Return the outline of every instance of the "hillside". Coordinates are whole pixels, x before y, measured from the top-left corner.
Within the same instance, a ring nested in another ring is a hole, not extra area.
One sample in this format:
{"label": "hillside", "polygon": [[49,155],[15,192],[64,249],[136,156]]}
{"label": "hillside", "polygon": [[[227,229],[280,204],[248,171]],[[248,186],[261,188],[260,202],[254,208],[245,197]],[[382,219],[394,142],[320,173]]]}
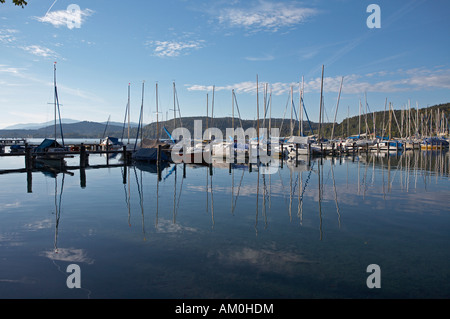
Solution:
{"label": "hillside", "polygon": [[[106,127],[106,135],[117,136],[122,136],[123,126],[113,125],[108,125],[100,123],[84,121],[70,124],[63,124],[62,127],[63,133],[65,138],[102,138],[104,135]],[[17,138],[44,138],[49,137],[54,138],[55,132],[55,127],[53,125],[37,129],[22,129],[4,130],[0,130],[0,137]],[[57,125],[57,138],[60,138],[60,127]]]}
{"label": "hillside", "polygon": [[[335,123],[334,137],[344,137],[366,133],[366,126],[369,133],[373,133],[374,121],[375,116],[375,127],[377,136],[381,136],[384,127],[385,136],[388,135],[389,113],[382,111],[360,116],[355,116],[345,119],[340,123]],[[122,137],[123,126],[118,123],[109,124],[93,122],[84,121],[70,124],[63,124],[63,133],[65,138],[101,138],[105,136]],[[208,118],[208,125],[206,117],[185,117],[176,121],[176,126],[174,124],[174,120],[159,122],[160,132],[160,137],[164,139],[169,137],[163,129],[164,126],[170,133],[176,127],[184,127],[194,134],[194,120],[201,120],[203,131],[208,127],[215,127],[221,130],[225,136],[226,128],[232,128],[232,117],[216,118]],[[444,118],[445,125],[448,130],[448,120],[450,116],[450,102],[425,108],[419,109],[419,130],[425,127],[429,130],[430,125],[435,130],[438,111],[441,119]],[[54,137],[54,125],[32,130],[28,129],[0,130],[0,137],[17,138],[37,138]],[[396,110],[392,112],[391,127],[391,136],[396,137],[406,136],[406,124],[408,120],[408,111]],[[280,128],[280,136],[287,136],[291,135],[290,120],[277,118],[271,120],[272,127]],[[144,138],[157,138],[157,123],[152,123],[144,126],[143,133]],[[234,118],[234,128],[241,127],[245,130],[251,127],[258,127],[255,120],[241,120]],[[310,123],[303,121],[304,135],[318,134],[318,123]],[[323,123],[321,131],[323,137],[330,138],[333,127],[333,123]],[[416,108],[411,108],[410,132],[415,133],[417,113]],[[269,127],[269,120],[260,119],[260,128]],[[293,135],[298,135],[299,130],[298,121],[294,121]],[[137,128],[131,128],[130,137],[134,139],[137,135]],[[57,131],[57,137],[60,138],[60,131],[58,126]],[[124,133],[127,134],[127,128]]]}
{"label": "hillside", "polygon": [[[366,133],[366,127],[368,133],[373,133],[374,119],[375,117],[375,128],[377,136],[381,136],[384,128],[384,136],[388,136],[389,124],[389,112],[382,111],[360,116],[355,116],[345,119],[340,123],[335,123],[334,132],[334,137],[344,137]],[[202,120],[202,127],[204,131],[208,127],[214,127],[219,129],[225,134],[227,128],[232,128],[232,117],[208,119],[208,126],[206,123],[206,117],[187,117],[187,118],[177,119],[176,127],[185,127],[194,135],[194,120]],[[450,103],[446,103],[426,108],[419,109],[419,131],[424,126],[430,127],[431,113],[432,111],[432,127],[435,128],[436,116],[438,110],[441,118],[443,112],[445,120],[450,118]],[[393,110],[391,120],[391,135],[394,137],[406,136],[408,117],[408,112],[399,110]],[[280,129],[280,136],[291,136],[290,119],[271,119],[272,128],[276,127]],[[304,135],[318,134],[318,123],[304,121],[303,128]],[[157,127],[156,123],[152,123],[144,127],[143,136],[149,138],[156,138],[156,133]],[[169,138],[162,127],[166,127],[170,133],[174,128],[174,120],[160,123],[161,134],[161,138]],[[321,129],[321,136],[327,138],[331,137],[333,127],[333,123],[323,123]],[[414,134],[416,127],[416,109],[411,107],[410,133]],[[257,127],[256,120],[242,120],[242,126],[244,130],[250,127]],[[299,129],[298,121],[294,121],[293,135],[298,135]],[[260,128],[264,127],[268,128],[269,124],[268,118],[264,126],[263,119],[260,119]],[[235,118],[234,123],[234,127],[240,127],[241,123],[239,119]],[[402,113],[403,115],[403,130],[401,129],[402,125]]]}

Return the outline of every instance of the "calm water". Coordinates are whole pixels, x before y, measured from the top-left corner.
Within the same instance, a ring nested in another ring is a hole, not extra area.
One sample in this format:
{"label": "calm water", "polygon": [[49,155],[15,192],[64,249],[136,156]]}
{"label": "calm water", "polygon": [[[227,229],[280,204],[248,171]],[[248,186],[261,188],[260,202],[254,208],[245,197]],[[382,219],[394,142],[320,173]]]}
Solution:
{"label": "calm water", "polygon": [[[285,162],[274,175],[264,175],[255,168],[218,166],[212,168],[177,165],[164,168],[159,181],[154,167],[147,165],[94,169],[87,169],[84,175],[78,170],[58,174],[35,172],[29,180],[26,173],[2,174],[0,180],[0,298],[310,298],[450,298],[450,210],[449,153],[425,153],[417,151],[389,157],[363,156],[350,158],[301,161],[298,166]],[[77,264],[81,271],[81,289],[69,289],[66,283],[67,265]],[[369,289],[366,284],[368,276],[367,265],[378,264],[381,270],[381,288]],[[23,168],[23,158],[0,158],[0,169]],[[90,165],[106,164],[105,157],[91,156]],[[68,159],[69,166],[78,164],[76,159]]]}

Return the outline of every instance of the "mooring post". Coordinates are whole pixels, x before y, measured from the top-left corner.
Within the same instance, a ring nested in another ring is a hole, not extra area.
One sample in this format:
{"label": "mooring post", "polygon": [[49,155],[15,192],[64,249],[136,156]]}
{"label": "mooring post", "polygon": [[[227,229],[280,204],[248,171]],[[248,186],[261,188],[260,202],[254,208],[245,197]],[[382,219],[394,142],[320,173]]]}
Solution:
{"label": "mooring post", "polygon": [[86,171],[84,167],[81,167],[80,170],[80,186],[82,189],[86,188]]}
{"label": "mooring post", "polygon": [[82,143],[81,142],[80,153],[80,168],[85,168],[86,166],[86,148],[84,144]]}
{"label": "mooring post", "polygon": [[30,166],[31,160],[31,150],[28,145],[29,144],[25,144],[25,167],[27,170],[31,170],[33,168]]}

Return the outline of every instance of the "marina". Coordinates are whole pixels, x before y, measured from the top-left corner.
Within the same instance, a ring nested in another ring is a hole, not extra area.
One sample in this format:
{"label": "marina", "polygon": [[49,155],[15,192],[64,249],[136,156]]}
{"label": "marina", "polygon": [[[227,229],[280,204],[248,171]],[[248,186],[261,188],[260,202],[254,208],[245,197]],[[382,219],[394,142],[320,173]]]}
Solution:
{"label": "marina", "polygon": [[141,1],[134,6],[122,1],[33,2],[20,0],[0,0],[1,91],[0,152],[0,298],[9,302],[17,300],[143,300],[145,309],[166,317],[177,315],[246,317],[266,315],[281,318],[307,312],[303,306],[311,300],[336,300],[341,307],[346,300],[413,300],[450,299],[450,101],[449,41],[442,41],[450,28],[447,16],[450,4],[436,1],[387,1],[367,5],[356,1],[283,1],[279,0],[223,1]]}

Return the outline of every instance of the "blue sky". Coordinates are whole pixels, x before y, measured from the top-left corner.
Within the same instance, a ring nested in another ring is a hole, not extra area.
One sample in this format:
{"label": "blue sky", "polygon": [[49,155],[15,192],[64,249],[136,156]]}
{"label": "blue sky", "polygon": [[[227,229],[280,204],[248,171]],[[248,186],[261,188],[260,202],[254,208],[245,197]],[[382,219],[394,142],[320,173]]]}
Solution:
{"label": "blue sky", "polygon": [[[383,111],[386,99],[398,110],[409,105],[423,107],[450,101],[450,22],[447,16],[450,3],[444,0],[346,0],[322,1],[229,0],[225,1],[198,0],[134,1],[30,0],[24,9],[13,5],[8,1],[0,6],[0,128],[19,123],[33,123],[53,120],[53,63],[57,61],[57,78],[62,118],[103,122],[107,120],[123,122],[127,100],[128,83],[131,83],[131,117],[136,123],[139,118],[142,84],[145,80],[144,123],[156,121],[156,82],[158,86],[159,119],[173,116],[173,85],[175,81],[181,116],[206,116],[207,96],[211,115],[213,86],[214,90],[214,117],[230,116],[232,105],[231,93],[234,88],[242,118],[253,119],[257,117],[256,77],[259,81],[260,118],[263,118],[263,89],[266,83],[272,95],[272,117],[290,117],[290,111],[285,112],[291,88],[294,92],[294,103],[298,106],[300,82],[303,78],[305,107],[311,120],[317,121],[319,114],[321,67],[325,68],[324,94],[325,120],[333,121],[341,78],[345,77],[337,117],[338,122],[349,115],[358,115],[360,99],[364,103],[366,96],[369,111]],[[381,28],[368,29],[366,21],[370,14],[366,10],[370,3],[379,4],[381,15]],[[74,20],[71,4],[78,6],[80,20]]]}

